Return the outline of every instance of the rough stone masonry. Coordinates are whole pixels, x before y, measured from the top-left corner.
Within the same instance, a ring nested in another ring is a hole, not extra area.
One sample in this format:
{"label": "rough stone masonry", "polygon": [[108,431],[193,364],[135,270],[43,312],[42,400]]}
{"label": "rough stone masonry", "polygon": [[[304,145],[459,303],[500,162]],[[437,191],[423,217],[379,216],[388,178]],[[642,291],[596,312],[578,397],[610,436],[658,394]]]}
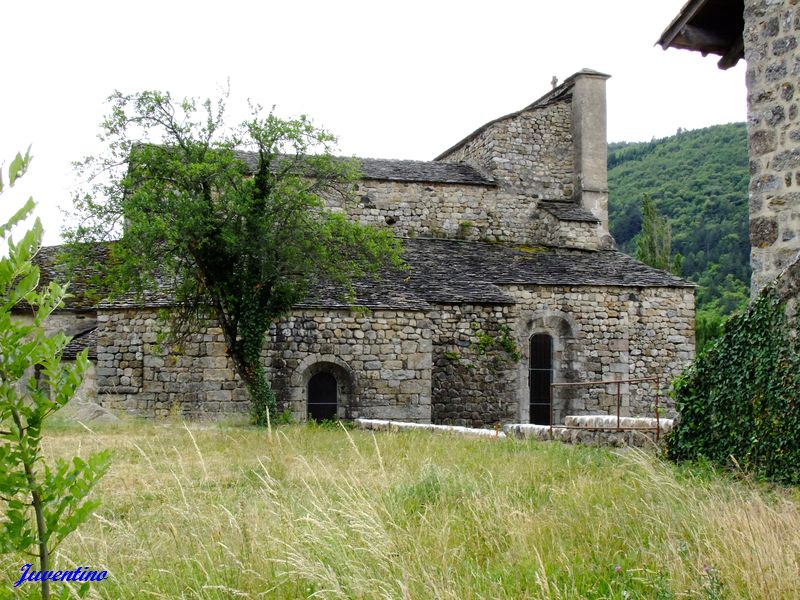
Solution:
{"label": "rough stone masonry", "polygon": [[800,111],[798,107],[800,92],[800,8],[796,2],[750,1],[745,5],[744,47],[747,65],[749,154],[750,158],[750,233],[752,249],[751,262],[753,269],[752,289],[754,294],[800,256]]}

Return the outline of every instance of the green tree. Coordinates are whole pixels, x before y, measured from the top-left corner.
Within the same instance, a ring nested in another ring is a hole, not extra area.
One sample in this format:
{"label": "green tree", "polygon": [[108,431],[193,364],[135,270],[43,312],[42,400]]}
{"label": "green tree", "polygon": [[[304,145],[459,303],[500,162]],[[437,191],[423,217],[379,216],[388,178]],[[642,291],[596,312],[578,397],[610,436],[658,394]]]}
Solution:
{"label": "green tree", "polygon": [[[722,281],[718,276],[719,266],[715,264],[701,276],[697,296],[698,309],[696,315],[696,346],[698,354],[706,348],[710,343],[721,336],[725,322],[733,313],[746,309],[749,299],[749,288],[729,273]],[[714,286],[714,294],[712,295],[712,286],[705,282],[714,277],[719,283]]]}
{"label": "green tree", "polygon": [[710,309],[701,309],[696,312],[695,325],[695,337],[697,354],[699,354],[713,341],[719,338],[722,334],[726,317],[721,314],[717,311]]}
{"label": "green tree", "polygon": [[745,289],[748,297],[750,280],[748,217],[748,183],[747,129],[745,123],[733,123],[692,131],[684,131],[679,135],[642,143],[613,143],[609,145],[608,168],[610,229],[620,248],[632,255],[636,253],[635,238],[641,228],[641,196],[645,193],[651,196],[661,214],[668,218],[672,229],[672,250],[683,255],[682,275],[698,284],[696,301],[698,310],[709,309],[719,298],[720,317],[727,316],[737,305],[731,302],[729,275],[737,282],[735,287]]}
{"label": "green tree", "polygon": [[268,425],[276,402],[260,358],[269,326],[307,295],[311,280],[335,284],[345,297],[352,297],[352,282],[385,267],[400,268],[399,243],[388,231],[365,227],[325,208],[324,197],[337,195],[347,202],[359,173],[354,163],[330,155],[335,139],[330,133],[314,127],[306,117],[283,120],[254,106],[251,120],[229,129],[224,124],[225,99],[200,104],[191,98],[175,103],[169,93],[145,92],[132,95],[117,93],[110,97],[111,112],[102,125],[106,154],[83,161],[81,171],[95,179],[87,194],[75,200],[82,223],[66,235],[73,242],[94,242],[115,239],[105,274],[114,294],[170,286],[175,302],[168,316],[174,337],[202,326],[211,317],[220,323],[234,367],[250,392],[255,422]]}
{"label": "green tree", "polygon": [[[60,459],[52,466],[44,461],[42,449],[42,430],[45,419],[67,403],[80,385],[88,362],[84,351],[72,366],[63,365],[60,360],[63,349],[69,340],[63,333],[51,336],[46,334],[44,325],[48,316],[63,303],[67,290],[54,282],[39,292],[39,270],[32,261],[41,244],[42,228],[38,217],[32,227],[17,243],[10,235],[15,226],[30,216],[36,204],[30,199],[4,224],[0,225],[0,242],[7,244],[7,255],[0,258],[0,499],[5,519],[0,524],[0,553],[25,553],[34,545],[40,568],[41,598],[50,598],[52,554],[59,544],[86,519],[99,502],[86,497],[107,468],[108,453],[96,453],[85,461],[76,456],[71,463]],[[10,164],[7,184],[12,187],[27,168],[31,157],[18,154]],[[12,317],[12,310],[25,306],[30,309],[30,320]],[[66,597],[70,589],[62,588],[60,597]],[[0,172],[0,194],[5,185]],[[79,592],[82,596],[88,588],[86,583]]]}
{"label": "green tree", "polygon": [[672,257],[672,241],[671,228],[667,219],[660,215],[652,198],[645,193],[642,197],[642,222],[640,232],[636,239],[636,257],[644,263],[680,276],[683,258],[679,253]]}

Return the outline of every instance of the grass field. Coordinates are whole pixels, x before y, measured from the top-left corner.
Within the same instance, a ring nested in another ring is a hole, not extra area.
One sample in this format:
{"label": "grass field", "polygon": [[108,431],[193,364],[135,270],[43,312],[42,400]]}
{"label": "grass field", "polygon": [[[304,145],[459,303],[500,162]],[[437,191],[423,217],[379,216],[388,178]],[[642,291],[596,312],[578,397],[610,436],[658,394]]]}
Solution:
{"label": "grass field", "polygon": [[[131,423],[88,430],[76,426],[52,428],[46,440],[48,456],[84,454],[106,447],[113,448],[113,466],[96,491],[103,503],[92,520],[72,536],[55,558],[55,568],[69,569],[81,564],[109,570],[109,580],[92,584],[91,597],[109,598],[591,598],[800,598],[800,495],[796,490],[770,489],[698,469],[677,468],[638,451],[623,452],[512,440],[475,440],[419,433],[378,433],[299,425],[278,427],[270,440],[265,431],[233,426]],[[0,556],[0,581],[7,592],[28,557]]]}

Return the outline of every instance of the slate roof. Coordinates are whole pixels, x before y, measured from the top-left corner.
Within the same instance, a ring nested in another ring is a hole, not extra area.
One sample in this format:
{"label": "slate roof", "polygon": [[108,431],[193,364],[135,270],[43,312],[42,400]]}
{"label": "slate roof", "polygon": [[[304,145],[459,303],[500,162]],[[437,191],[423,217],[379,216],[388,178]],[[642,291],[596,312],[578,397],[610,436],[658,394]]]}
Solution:
{"label": "slate roof", "polygon": [[[424,309],[434,304],[509,304],[515,301],[502,287],[510,285],[661,287],[694,287],[691,283],[645,265],[617,250],[591,251],[544,247],[514,247],[498,244],[446,239],[411,238],[403,240],[404,258],[408,266],[407,270],[384,273],[378,280],[369,279],[356,283],[356,304],[371,308]],[[345,308],[349,306],[340,290],[334,286],[322,283],[313,286],[307,298],[298,308],[322,307],[327,308]],[[165,285],[138,300],[131,296],[100,303],[100,307],[108,308],[168,306],[171,302],[170,287]],[[74,295],[68,302],[68,309],[84,309],[93,303],[82,282],[87,278],[79,276],[74,278],[71,289]],[[57,256],[58,250],[51,246],[36,258],[41,263]],[[59,272],[51,265],[43,265],[43,273]],[[104,256],[106,251],[94,251],[93,256]]]}
{"label": "slate roof", "polygon": [[574,202],[568,202],[548,201],[544,200],[539,202],[538,206],[550,213],[560,220],[565,221],[587,222],[598,223],[599,219],[590,212]]}
{"label": "slate roof", "polygon": [[75,360],[78,354],[88,347],[88,358],[97,360],[97,328],[95,327],[73,336],[72,340],[65,347],[62,354],[62,358],[66,360]]}
{"label": "slate roof", "polygon": [[71,310],[91,309],[95,308],[102,295],[100,292],[93,292],[101,275],[101,271],[98,266],[104,264],[108,257],[109,244],[86,244],[81,254],[83,260],[81,264],[75,268],[75,272],[68,276],[63,255],[65,246],[47,246],[41,248],[34,259],[40,270],[40,286],[44,287],[53,281],[63,284],[69,280],[68,293],[72,295],[65,302]]}
{"label": "slate roof", "polygon": [[492,302],[497,290],[505,295],[500,286],[513,285],[597,286],[652,287],[694,287],[691,283],[643,264],[617,250],[591,251],[541,247],[514,247],[498,244],[437,239],[409,239],[405,241],[406,257],[414,280],[422,287],[420,294],[431,302]]}
{"label": "slate roof", "polygon": [[470,165],[463,163],[448,163],[429,161],[395,160],[376,159],[358,159],[362,164],[362,178],[367,179],[419,182],[453,183],[483,185],[494,185],[493,179],[485,177]]}
{"label": "slate roof", "polygon": [[[427,161],[363,158],[353,158],[361,165],[361,179],[375,180],[430,183],[443,183],[477,185],[491,186],[495,185],[494,180],[483,175],[473,167],[465,163],[448,163]],[[253,152],[244,152],[240,151],[235,153],[251,170],[255,170],[257,166],[257,154]],[[340,158],[345,161],[345,156]]]}
{"label": "slate roof", "polygon": [[172,305],[173,299],[170,286],[164,283],[155,290],[148,291],[143,301],[138,300],[133,293],[110,302],[104,301],[109,291],[101,288],[102,278],[102,269],[100,268],[108,260],[111,243],[86,244],[81,252],[82,262],[69,273],[64,262],[65,246],[50,246],[42,247],[33,260],[40,268],[40,287],[47,286],[51,280],[63,284],[69,282],[67,291],[70,295],[65,301],[65,308],[76,311],[94,310],[99,306],[139,306],[162,307]]}

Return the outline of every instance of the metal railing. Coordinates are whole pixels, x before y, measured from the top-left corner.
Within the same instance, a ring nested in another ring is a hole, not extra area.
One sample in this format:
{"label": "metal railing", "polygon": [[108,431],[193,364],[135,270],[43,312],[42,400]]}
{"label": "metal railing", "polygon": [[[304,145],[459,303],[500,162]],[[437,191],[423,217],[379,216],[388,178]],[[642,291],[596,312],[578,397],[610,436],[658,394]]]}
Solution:
{"label": "metal railing", "polygon": [[[658,441],[661,432],[659,408],[661,377],[644,377],[646,378],[625,379],[571,383],[551,383],[550,424],[551,435],[552,437],[553,419],[553,395],[552,390],[557,387],[566,388],[592,387],[603,386],[611,384],[616,384],[616,420],[617,422],[616,431],[655,431],[656,441]],[[642,383],[645,382],[654,382],[656,385],[654,408],[656,423],[656,427],[633,427],[625,428],[621,426],[620,421],[621,417],[620,413],[621,409],[621,384]],[[606,429],[604,428],[591,428],[563,425],[559,427],[570,429]]]}

